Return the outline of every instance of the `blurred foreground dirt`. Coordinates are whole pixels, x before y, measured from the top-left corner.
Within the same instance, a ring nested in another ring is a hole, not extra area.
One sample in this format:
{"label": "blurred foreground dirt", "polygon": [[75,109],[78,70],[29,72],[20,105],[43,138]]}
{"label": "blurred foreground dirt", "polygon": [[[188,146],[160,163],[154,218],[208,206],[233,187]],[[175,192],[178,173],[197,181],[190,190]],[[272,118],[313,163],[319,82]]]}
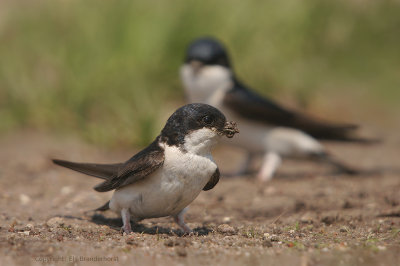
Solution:
{"label": "blurred foreground dirt", "polygon": [[[129,150],[102,150],[73,139],[67,139],[34,132],[25,132],[3,138],[0,143],[0,265],[33,265],[74,263],[79,264],[89,261],[93,264],[104,265],[124,264],[147,265],[244,265],[396,265],[400,260],[400,171],[400,140],[395,131],[386,134],[384,143],[370,147],[354,145],[328,145],[331,151],[346,162],[373,171],[361,176],[335,175],[329,167],[313,163],[285,162],[278,172],[278,176],[266,185],[260,185],[250,176],[239,178],[223,178],[216,188],[208,192],[204,192],[192,203],[185,219],[197,234],[190,236],[181,236],[181,232],[170,218],[150,219],[133,226],[135,234],[127,236],[120,233],[121,222],[117,215],[111,212],[101,213],[86,212],[101,205],[110,198],[111,193],[97,193],[91,188],[100,180],[51,165],[50,158],[54,157],[77,161],[96,162],[116,162],[126,160],[137,151]],[[216,152],[216,160],[223,172],[229,172],[239,164],[240,156],[235,151],[219,148]]]}

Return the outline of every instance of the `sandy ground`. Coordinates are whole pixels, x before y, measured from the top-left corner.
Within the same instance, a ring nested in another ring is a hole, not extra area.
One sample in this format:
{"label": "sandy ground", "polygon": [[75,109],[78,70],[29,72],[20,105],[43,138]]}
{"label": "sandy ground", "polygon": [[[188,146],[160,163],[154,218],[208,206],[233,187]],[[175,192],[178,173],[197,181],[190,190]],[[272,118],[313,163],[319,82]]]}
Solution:
{"label": "sandy ground", "polygon": [[[372,170],[364,175],[350,176],[335,174],[330,167],[314,163],[293,161],[285,161],[276,178],[265,185],[259,185],[251,175],[240,178],[223,178],[213,190],[202,193],[190,206],[186,219],[190,227],[194,228],[195,235],[185,237],[170,218],[149,219],[133,225],[134,234],[124,236],[120,231],[121,221],[113,212],[95,213],[90,211],[110,199],[111,193],[98,193],[91,189],[99,180],[52,165],[50,158],[55,157],[77,161],[116,162],[129,158],[136,150],[109,150],[99,149],[74,139],[68,139],[35,132],[25,132],[1,138],[0,146],[0,265],[86,264],[111,265],[123,264],[152,265],[329,265],[400,265],[400,177],[400,139],[393,130],[392,136],[385,132],[385,143],[369,147],[354,145],[327,145],[334,154],[340,155],[341,159],[358,167]],[[240,155],[236,151],[219,148],[215,157],[223,172],[232,171],[240,162]]]}

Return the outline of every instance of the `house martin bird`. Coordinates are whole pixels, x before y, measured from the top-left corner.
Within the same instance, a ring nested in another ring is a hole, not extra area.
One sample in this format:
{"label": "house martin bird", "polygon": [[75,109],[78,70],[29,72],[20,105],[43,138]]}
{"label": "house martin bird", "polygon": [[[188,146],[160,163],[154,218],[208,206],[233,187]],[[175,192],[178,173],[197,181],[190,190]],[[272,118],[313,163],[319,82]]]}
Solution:
{"label": "house martin bird", "polygon": [[132,233],[130,220],[138,221],[147,218],[154,218],[168,216],[172,216],[177,224],[182,228],[185,233],[190,233],[191,229],[185,224],[183,216],[185,209],[199,194],[203,190],[210,190],[218,183],[220,175],[219,170],[211,154],[211,150],[222,136],[230,138],[239,132],[235,122],[227,122],[225,116],[217,109],[207,104],[196,103],[186,105],[178,109],[170,116],[160,134],[150,145],[135,155],[124,163],[108,164],[78,163],[53,159],[55,164],[92,176],[105,180],[93,188],[97,191],[102,192],[114,190],[111,200],[96,210],[104,211],[109,209],[121,214],[123,223],[123,232]]}
{"label": "house martin bird", "polygon": [[351,124],[336,124],[308,116],[285,107],[256,93],[238,80],[233,72],[228,54],[224,46],[214,38],[199,38],[190,43],[187,49],[185,59],[180,71],[181,78],[189,102],[201,102],[209,104],[219,109],[228,117],[236,121],[241,129],[241,134],[229,143],[243,148],[248,152],[247,160],[241,168],[240,174],[246,172],[254,155],[263,154],[263,159],[261,168],[258,173],[258,180],[267,181],[272,178],[283,157],[308,157],[317,158],[322,161],[328,162],[343,171],[350,174],[356,174],[358,171],[338,161],[330,156],[318,140],[326,140],[367,142],[371,141],[358,137],[353,134],[358,126]]}

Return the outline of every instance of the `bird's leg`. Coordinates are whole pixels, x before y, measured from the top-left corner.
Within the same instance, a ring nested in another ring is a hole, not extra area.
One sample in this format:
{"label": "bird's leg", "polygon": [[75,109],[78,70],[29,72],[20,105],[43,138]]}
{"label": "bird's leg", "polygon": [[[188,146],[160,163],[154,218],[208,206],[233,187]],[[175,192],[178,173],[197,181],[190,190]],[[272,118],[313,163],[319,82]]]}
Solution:
{"label": "bird's leg", "polygon": [[267,152],[269,153],[266,153],[263,159],[263,162],[260,170],[258,173],[257,177],[259,181],[264,182],[271,180],[277,168],[280,164],[282,160],[280,156],[278,154],[271,152]]}
{"label": "bird's leg", "polygon": [[130,214],[129,209],[125,208],[124,207],[121,211],[121,215],[123,223],[123,225],[122,230],[127,234],[131,233],[132,231],[130,221]]}
{"label": "bird's leg", "polygon": [[187,209],[188,208],[184,208],[182,211],[175,216],[173,216],[174,220],[180,227],[184,232],[184,233],[189,234],[193,232],[189,226],[185,224],[184,219],[184,214],[186,213]]}

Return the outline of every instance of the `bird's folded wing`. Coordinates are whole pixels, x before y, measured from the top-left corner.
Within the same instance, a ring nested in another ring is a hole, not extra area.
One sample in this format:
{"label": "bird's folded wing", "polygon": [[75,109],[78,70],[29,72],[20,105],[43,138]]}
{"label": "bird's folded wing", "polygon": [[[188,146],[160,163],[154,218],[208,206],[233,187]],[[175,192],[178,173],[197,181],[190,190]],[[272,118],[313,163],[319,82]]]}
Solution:
{"label": "bird's folded wing", "polygon": [[234,88],[227,92],[223,102],[224,105],[239,115],[248,119],[272,125],[289,127],[301,130],[317,138],[323,139],[344,140],[352,140],[350,133],[359,126],[351,124],[339,124],[331,123],[319,120],[283,107],[276,103],[263,97],[248,89],[238,82],[235,82]]}
{"label": "bird's folded wing", "polygon": [[164,161],[164,151],[158,144],[158,137],[153,143],[143,150],[135,155],[121,166],[116,174],[102,183],[94,187],[95,191],[104,192],[119,188],[143,179],[161,167]]}
{"label": "bird's folded wing", "polygon": [[217,168],[214,173],[211,177],[210,179],[203,189],[205,191],[209,190],[215,187],[215,185],[219,182],[220,174],[219,169]]}

